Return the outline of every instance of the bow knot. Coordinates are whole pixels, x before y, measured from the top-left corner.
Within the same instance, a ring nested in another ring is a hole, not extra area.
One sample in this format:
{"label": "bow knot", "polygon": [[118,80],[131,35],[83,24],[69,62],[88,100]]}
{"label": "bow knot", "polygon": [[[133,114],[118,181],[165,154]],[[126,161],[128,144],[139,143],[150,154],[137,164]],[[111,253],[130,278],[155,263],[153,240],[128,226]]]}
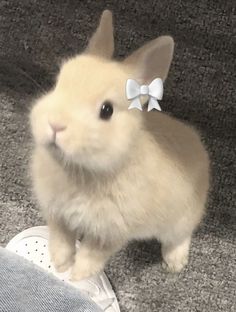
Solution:
{"label": "bow knot", "polygon": [[150,110],[155,109],[161,111],[161,108],[157,100],[161,100],[163,95],[163,84],[161,79],[160,78],[156,78],[148,85],[142,85],[140,86],[136,81],[132,79],[128,79],[126,83],[126,95],[128,100],[132,100],[132,101],[128,109],[136,108],[140,110],[142,110],[142,106],[139,98],[141,94],[142,95],[146,95],[149,96],[148,107],[148,111],[152,111]]}
{"label": "bow knot", "polygon": [[146,85],[141,85],[140,88],[140,94],[143,95],[148,95],[149,93],[149,87]]}

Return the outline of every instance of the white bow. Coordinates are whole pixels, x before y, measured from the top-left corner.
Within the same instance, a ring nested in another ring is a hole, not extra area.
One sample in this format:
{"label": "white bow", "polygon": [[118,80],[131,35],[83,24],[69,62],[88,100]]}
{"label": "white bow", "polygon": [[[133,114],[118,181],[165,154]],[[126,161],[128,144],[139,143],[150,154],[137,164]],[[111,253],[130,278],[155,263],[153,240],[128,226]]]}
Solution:
{"label": "white bow", "polygon": [[140,86],[136,81],[132,79],[128,79],[126,83],[126,95],[128,100],[133,100],[128,108],[129,109],[136,108],[140,110],[142,110],[142,106],[139,98],[141,94],[142,95],[148,95],[149,97],[148,108],[148,112],[154,109],[161,111],[161,108],[157,100],[161,100],[163,96],[163,83],[161,78],[156,78],[148,85],[142,85]]}

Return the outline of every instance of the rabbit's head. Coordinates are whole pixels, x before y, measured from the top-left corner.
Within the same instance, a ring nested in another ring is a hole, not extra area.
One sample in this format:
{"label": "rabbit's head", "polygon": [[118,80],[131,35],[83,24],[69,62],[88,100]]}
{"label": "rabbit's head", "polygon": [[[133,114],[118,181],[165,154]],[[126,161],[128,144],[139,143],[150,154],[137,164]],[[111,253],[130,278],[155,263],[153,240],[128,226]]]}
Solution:
{"label": "rabbit's head", "polygon": [[112,16],[110,11],[103,11],[99,26],[90,40],[85,52],[65,62],[62,66],[55,86],[50,92],[39,99],[35,104],[30,115],[33,134],[36,144],[60,154],[66,163],[73,163],[91,170],[107,171],[112,170],[124,162],[126,158],[131,152],[132,148],[142,131],[142,112],[135,109],[129,110],[129,105],[125,92],[126,79],[132,78],[141,83],[149,83],[154,77],[166,78],[173,54],[173,41],[171,37],[163,36],[151,41],[133,53],[124,60],[119,62],[112,60],[114,45],[113,35]]}

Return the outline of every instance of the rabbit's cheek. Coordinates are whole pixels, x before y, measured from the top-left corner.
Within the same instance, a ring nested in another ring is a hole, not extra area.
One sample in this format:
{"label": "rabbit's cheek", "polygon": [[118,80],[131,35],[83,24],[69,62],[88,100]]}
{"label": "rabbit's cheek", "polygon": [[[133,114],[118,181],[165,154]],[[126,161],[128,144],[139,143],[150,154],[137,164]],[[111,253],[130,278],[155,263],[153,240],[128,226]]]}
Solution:
{"label": "rabbit's cheek", "polygon": [[74,142],[70,137],[69,133],[66,133],[66,131],[60,133],[60,132],[56,134],[55,142],[58,148],[60,148],[63,153],[68,156],[73,156],[74,152]]}
{"label": "rabbit's cheek", "polygon": [[44,134],[43,132],[42,140],[42,144],[48,145],[49,144],[53,143],[54,141],[54,134],[52,130],[48,124],[46,126],[45,124]]}
{"label": "rabbit's cheek", "polygon": [[53,132],[48,123],[46,118],[41,118],[41,120],[36,121],[33,126],[32,129],[33,134],[36,144],[42,145],[46,145],[52,143],[53,141]]}

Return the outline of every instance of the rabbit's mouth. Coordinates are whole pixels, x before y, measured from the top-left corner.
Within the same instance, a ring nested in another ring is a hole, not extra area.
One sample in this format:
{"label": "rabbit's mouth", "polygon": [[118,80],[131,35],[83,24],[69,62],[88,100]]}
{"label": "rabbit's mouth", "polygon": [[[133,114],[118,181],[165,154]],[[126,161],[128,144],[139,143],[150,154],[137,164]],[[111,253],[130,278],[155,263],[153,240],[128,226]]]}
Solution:
{"label": "rabbit's mouth", "polygon": [[60,147],[56,142],[57,141],[54,141],[50,142],[47,146],[48,150],[52,153],[55,158],[55,155],[57,159],[58,157],[58,155],[61,159],[63,155],[64,158],[64,154],[63,151]]}
{"label": "rabbit's mouth", "polygon": [[53,149],[54,150],[59,150],[60,148],[55,141],[50,143],[49,144],[49,148]]}

